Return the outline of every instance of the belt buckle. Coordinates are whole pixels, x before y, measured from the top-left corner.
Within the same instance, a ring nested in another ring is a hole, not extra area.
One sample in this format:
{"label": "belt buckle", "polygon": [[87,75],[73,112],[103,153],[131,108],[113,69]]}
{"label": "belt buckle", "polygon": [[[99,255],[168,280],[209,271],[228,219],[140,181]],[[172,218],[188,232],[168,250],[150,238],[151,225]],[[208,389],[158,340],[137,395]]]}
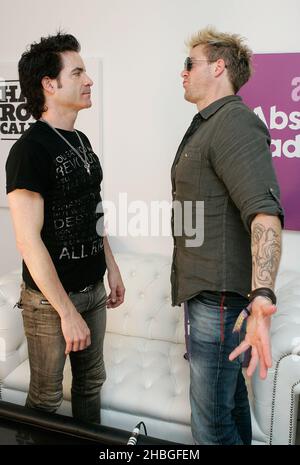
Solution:
{"label": "belt buckle", "polygon": [[89,285],[84,288],[85,289],[79,290],[79,293],[84,293],[89,291],[93,289],[93,285]]}

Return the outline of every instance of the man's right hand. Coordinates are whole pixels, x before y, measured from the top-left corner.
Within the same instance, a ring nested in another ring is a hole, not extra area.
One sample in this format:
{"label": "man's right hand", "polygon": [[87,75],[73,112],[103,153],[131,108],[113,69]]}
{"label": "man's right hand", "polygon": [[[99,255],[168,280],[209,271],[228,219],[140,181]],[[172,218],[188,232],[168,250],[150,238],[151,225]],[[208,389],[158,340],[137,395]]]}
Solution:
{"label": "man's right hand", "polygon": [[86,349],[91,343],[90,331],[86,323],[80,314],[75,310],[69,314],[61,318],[61,326],[65,341],[66,341],[66,348],[65,353],[66,355],[73,351],[75,352]]}

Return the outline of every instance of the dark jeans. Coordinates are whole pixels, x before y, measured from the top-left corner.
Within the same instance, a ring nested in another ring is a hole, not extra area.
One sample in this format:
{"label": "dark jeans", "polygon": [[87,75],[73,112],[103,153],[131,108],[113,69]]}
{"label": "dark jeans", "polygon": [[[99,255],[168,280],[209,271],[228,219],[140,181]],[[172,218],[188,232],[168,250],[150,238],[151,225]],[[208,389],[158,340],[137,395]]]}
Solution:
{"label": "dark jeans", "polygon": [[[20,304],[22,311],[25,333],[27,338],[30,369],[30,386],[26,402],[26,406],[50,412],[55,412],[63,400],[63,371],[66,358],[65,351],[66,345],[61,328],[61,321],[59,315],[40,292],[33,290],[22,285]],[[72,371],[72,380],[71,399],[73,416],[81,420],[100,423],[100,391],[106,377],[103,356],[103,345],[106,323],[106,293],[102,280],[93,289],[83,293],[69,293],[70,298],[90,329],[91,335],[91,345],[84,350],[69,353]]]}
{"label": "dark jeans", "polygon": [[223,311],[217,301],[200,295],[188,301],[188,311],[190,326],[190,341],[189,339],[191,380],[190,391],[190,397],[192,416],[192,433],[196,444],[226,445],[243,444],[251,444],[252,435],[250,410],[247,390],[242,370],[242,361],[238,358],[231,362],[227,359],[231,352],[240,342],[245,334],[231,333],[236,319],[246,302],[244,298],[226,298]]}

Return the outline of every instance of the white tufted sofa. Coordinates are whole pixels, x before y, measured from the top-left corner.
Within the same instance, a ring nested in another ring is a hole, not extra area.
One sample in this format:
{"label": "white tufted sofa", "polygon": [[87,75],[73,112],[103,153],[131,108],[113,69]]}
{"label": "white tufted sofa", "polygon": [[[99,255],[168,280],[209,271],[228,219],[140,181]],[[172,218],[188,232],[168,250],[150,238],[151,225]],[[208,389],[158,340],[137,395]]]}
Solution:
{"label": "white tufted sofa", "polygon": [[[108,311],[108,322],[105,340],[105,353],[107,380],[102,391],[102,421],[104,425],[130,430],[140,421],[145,421],[149,435],[181,443],[191,444],[189,394],[189,364],[183,357],[185,352],[183,314],[182,307],[171,308],[169,279],[170,259],[163,256],[123,254],[117,254],[116,259],[121,269],[126,288],[126,303],[119,309]],[[293,444],[295,440],[300,382],[300,273],[295,270],[281,270],[277,279],[278,313],[274,316],[272,326],[273,366],[266,381],[261,381],[256,373],[249,387],[252,406],[253,444]],[[3,400],[24,405],[29,383],[29,366],[20,310],[13,307],[19,295],[20,272],[13,272],[0,278],[0,367],[1,395]],[[64,401],[59,412],[70,415],[70,367],[68,362],[65,369],[64,388]]]}

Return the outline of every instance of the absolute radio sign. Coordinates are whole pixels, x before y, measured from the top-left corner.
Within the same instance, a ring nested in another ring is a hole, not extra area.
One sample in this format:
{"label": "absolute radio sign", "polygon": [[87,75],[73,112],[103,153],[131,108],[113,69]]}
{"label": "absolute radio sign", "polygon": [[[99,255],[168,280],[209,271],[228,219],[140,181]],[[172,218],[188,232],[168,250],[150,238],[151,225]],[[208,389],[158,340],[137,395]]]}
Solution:
{"label": "absolute radio sign", "polygon": [[300,210],[298,204],[300,196],[300,53],[288,53],[286,54],[257,54],[253,56],[254,73],[249,82],[241,89],[240,94],[247,105],[258,115],[268,128],[271,136],[271,147],[273,162],[280,186],[282,203],[285,211],[285,229],[300,230]]}

